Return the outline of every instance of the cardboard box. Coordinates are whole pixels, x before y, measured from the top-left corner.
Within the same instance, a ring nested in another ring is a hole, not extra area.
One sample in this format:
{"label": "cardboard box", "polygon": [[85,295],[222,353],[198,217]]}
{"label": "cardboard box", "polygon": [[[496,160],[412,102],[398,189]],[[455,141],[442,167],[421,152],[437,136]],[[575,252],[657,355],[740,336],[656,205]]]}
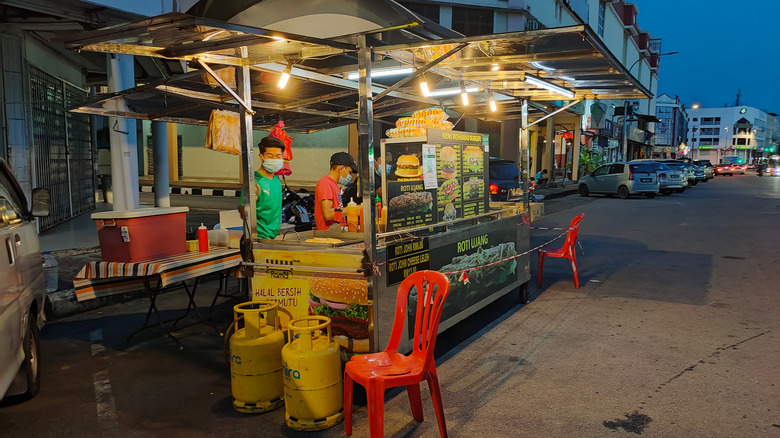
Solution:
{"label": "cardboard box", "polygon": [[534,203],[529,203],[530,218],[532,222],[537,221],[544,218],[544,203]]}
{"label": "cardboard box", "polygon": [[186,214],[190,210],[186,207],[169,207],[167,208],[152,208],[94,213],[91,217],[96,223],[103,261],[116,262],[138,262],[180,254],[186,252]]}

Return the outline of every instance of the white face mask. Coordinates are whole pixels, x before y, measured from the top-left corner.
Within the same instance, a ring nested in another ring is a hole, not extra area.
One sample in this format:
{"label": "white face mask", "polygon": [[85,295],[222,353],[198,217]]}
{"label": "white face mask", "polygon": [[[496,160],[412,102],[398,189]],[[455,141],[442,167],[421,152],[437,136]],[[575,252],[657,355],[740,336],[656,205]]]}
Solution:
{"label": "white face mask", "polygon": [[275,173],[280,170],[283,166],[283,159],[264,159],[263,164],[263,168],[270,173]]}

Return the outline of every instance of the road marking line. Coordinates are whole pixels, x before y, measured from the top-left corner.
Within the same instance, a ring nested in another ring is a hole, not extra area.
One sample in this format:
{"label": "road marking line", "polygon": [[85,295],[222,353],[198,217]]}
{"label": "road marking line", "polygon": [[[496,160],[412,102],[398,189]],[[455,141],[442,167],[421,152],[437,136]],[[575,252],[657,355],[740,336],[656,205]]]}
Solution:
{"label": "road marking line", "polygon": [[[108,370],[103,370],[93,374],[93,386],[94,386],[97,415],[99,418],[110,419],[117,419],[115,403],[109,377]],[[90,332],[91,350],[93,357],[104,356],[106,349],[102,343],[103,339],[103,334],[101,328]]]}

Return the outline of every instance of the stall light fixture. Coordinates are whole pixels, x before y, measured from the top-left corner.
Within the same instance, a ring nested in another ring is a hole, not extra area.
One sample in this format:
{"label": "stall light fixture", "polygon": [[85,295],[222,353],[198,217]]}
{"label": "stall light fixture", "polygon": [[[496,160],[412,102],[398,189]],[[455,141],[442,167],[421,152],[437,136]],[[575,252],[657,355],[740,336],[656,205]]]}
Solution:
{"label": "stall light fixture", "polygon": [[[437,97],[454,95],[462,93],[463,90],[460,88],[448,88],[444,89],[440,89],[432,91],[429,93],[428,97]],[[476,87],[466,87],[465,90],[468,93],[475,93],[479,91],[479,88],[475,86]]]}
{"label": "stall light fixture", "polygon": [[491,90],[488,90],[489,100],[489,106],[491,110],[491,112],[496,112],[497,110],[497,106],[496,102],[494,98]]}
{"label": "stall light fixture", "polygon": [[576,94],[574,92],[566,88],[562,87],[528,74],[525,74],[525,82],[527,82],[538,87],[543,88],[568,98],[573,98]]}
{"label": "stall light fixture", "polygon": [[284,89],[290,77],[292,67],[295,62],[294,60],[290,60],[284,70],[283,70],[278,83],[278,88],[283,89]]}
{"label": "stall light fixture", "polygon": [[[406,67],[404,68],[400,68],[377,70],[371,70],[371,78],[399,75],[411,74],[415,70],[411,67]],[[347,75],[347,79],[352,80],[356,80],[360,77],[358,72],[352,72]]]}
{"label": "stall light fixture", "polygon": [[467,92],[463,81],[460,82],[461,93],[460,91],[463,106],[467,106],[469,105],[468,92]]}
{"label": "stall light fixture", "polygon": [[426,97],[430,96],[431,94],[425,74],[423,73],[420,80],[419,85],[423,96]]}
{"label": "stall light fixture", "polygon": [[491,69],[491,71],[499,71],[500,68],[499,64],[495,63],[496,64],[492,64]]}

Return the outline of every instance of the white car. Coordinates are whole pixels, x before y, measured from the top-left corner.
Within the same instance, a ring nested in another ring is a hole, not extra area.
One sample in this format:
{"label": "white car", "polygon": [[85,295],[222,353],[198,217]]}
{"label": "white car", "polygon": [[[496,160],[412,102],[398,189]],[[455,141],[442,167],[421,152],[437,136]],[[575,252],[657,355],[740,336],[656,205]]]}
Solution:
{"label": "white car", "polygon": [[0,252],[0,399],[10,396],[19,396],[23,399],[31,398],[36,395],[40,387],[39,370],[39,331],[45,320],[44,313],[45,295],[42,259],[34,216],[47,216],[49,212],[50,195],[47,189],[34,189],[32,196],[33,209],[28,209],[26,198],[6,161],[0,159],[0,237],[4,248]]}

